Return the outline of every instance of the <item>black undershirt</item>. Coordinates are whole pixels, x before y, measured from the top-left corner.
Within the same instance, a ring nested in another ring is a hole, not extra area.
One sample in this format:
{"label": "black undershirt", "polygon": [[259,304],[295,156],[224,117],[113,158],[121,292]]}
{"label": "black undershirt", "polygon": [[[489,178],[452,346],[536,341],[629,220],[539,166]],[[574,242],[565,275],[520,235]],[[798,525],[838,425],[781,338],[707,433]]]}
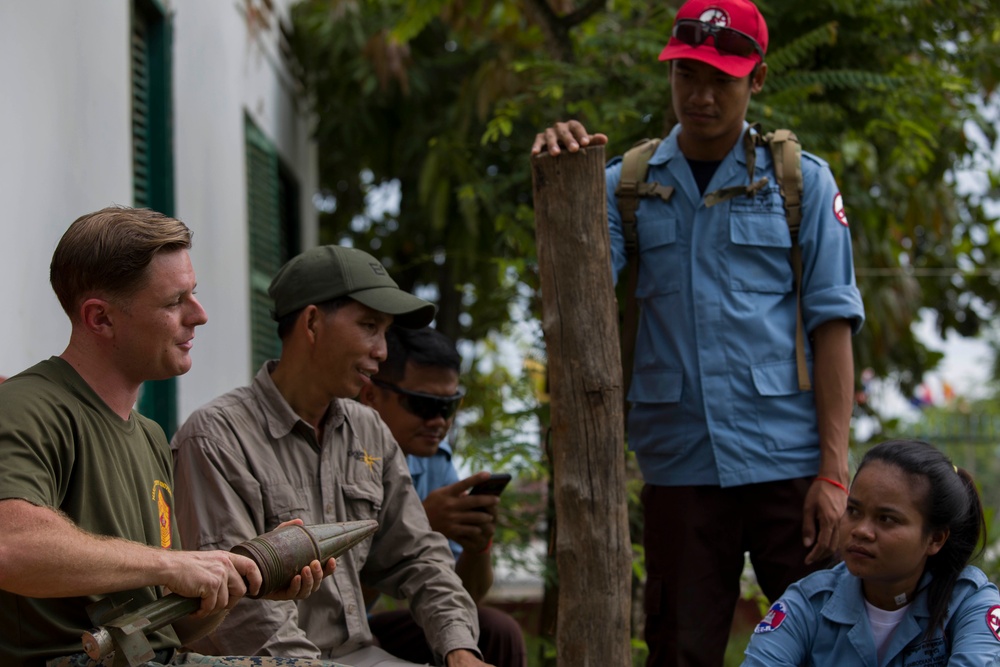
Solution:
{"label": "black undershirt", "polygon": [[708,161],[686,158],[688,164],[694,178],[700,194],[704,195],[705,191],[721,162],[721,160]]}

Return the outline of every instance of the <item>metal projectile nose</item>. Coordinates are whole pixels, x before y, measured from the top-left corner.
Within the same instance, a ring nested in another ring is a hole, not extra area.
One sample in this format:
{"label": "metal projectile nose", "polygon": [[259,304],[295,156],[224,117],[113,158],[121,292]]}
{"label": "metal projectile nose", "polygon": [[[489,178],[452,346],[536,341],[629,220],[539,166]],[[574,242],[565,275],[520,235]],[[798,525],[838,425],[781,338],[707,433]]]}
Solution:
{"label": "metal projectile nose", "polygon": [[343,554],[370,536],[377,532],[379,525],[375,519],[349,522],[319,524],[303,527],[309,531],[318,544],[321,562],[331,557],[336,558]]}
{"label": "metal projectile nose", "polygon": [[288,586],[289,581],[314,559],[324,563],[330,558],[336,558],[377,531],[379,522],[372,520],[311,525],[307,526],[293,525],[282,527],[232,547],[231,552],[248,557],[257,564],[263,579],[261,587],[257,594],[247,596],[256,599]]}

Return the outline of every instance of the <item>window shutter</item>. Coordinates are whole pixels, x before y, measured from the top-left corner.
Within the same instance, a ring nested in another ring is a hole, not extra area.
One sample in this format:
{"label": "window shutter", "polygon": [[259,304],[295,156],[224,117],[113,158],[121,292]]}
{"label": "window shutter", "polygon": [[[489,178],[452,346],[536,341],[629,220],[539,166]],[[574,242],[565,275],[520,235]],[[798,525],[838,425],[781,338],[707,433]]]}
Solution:
{"label": "window shutter", "polygon": [[[151,0],[135,0],[132,6],[130,49],[131,54],[133,197],[134,206],[153,209],[169,216],[174,216],[170,81],[170,26],[160,6]],[[159,423],[169,439],[177,428],[177,398],[176,379],[145,382],[141,388],[138,406],[139,412]]]}
{"label": "window shutter", "polygon": [[245,121],[248,202],[251,332],[252,364],[255,373],[266,360],[279,357],[281,348],[275,322],[271,316],[272,303],[267,291],[270,281],[284,262],[299,252],[298,229],[298,190],[293,177],[281,164],[274,146],[248,116]]}

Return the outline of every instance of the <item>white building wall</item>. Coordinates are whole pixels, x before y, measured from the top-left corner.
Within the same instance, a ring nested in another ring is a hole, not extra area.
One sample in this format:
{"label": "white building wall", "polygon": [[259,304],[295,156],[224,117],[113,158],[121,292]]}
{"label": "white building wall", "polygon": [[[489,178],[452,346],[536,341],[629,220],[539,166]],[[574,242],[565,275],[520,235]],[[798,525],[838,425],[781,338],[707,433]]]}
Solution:
{"label": "white building wall", "polygon": [[[0,189],[3,212],[0,216],[0,284],[4,286],[5,313],[0,319],[0,375],[10,375],[65,348],[70,326],[48,284],[48,264],[57,241],[74,218],[109,204],[132,204],[130,32],[129,1],[34,0],[0,3]],[[256,369],[250,368],[248,247],[244,120],[245,112],[274,143],[285,165],[296,175],[302,197],[303,245],[317,243],[316,215],[310,201],[317,182],[316,154],[307,123],[292,101],[294,87],[277,54],[275,16],[266,30],[248,24],[245,0],[174,0],[164,3],[173,17],[173,118],[175,215],[194,230],[193,262],[199,281],[198,295],[209,314],[209,323],[196,332],[192,371],[179,379],[178,416],[181,421],[195,408],[219,394],[249,381]],[[284,16],[291,1],[274,2],[275,10]]]}
{"label": "white building wall", "polygon": [[79,215],[115,203],[132,203],[130,127],[129,16],[120,2],[81,3],[70,0],[35,0],[31,2],[3,2],[0,11],[0,212],[0,283],[3,287],[3,313],[0,317],[0,375],[10,375],[46,357],[62,352],[68,341],[69,323],[48,283],[50,257],[63,232]]}
{"label": "white building wall", "polygon": [[[303,199],[300,206],[304,219],[303,241],[306,246],[316,244],[316,214],[309,198],[316,188],[316,157],[307,124],[293,108],[294,85],[277,52],[276,18],[272,16],[267,26],[246,19],[246,5],[241,1],[175,0],[174,40],[176,212],[195,232],[193,260],[199,283],[199,297],[209,316],[209,323],[196,334],[193,369],[180,379],[179,419],[228,389],[248,383],[257,369],[251,368],[248,213],[247,207],[244,116],[248,114],[275,145],[282,160],[296,175]],[[289,3],[275,3],[275,11],[283,12]]]}

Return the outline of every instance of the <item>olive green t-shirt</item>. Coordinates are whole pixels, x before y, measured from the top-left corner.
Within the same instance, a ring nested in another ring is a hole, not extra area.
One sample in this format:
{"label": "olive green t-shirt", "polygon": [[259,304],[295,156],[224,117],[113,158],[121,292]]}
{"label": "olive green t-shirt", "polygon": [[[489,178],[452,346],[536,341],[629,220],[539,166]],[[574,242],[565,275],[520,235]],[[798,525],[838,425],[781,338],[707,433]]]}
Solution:
{"label": "olive green t-shirt", "polygon": [[[114,413],[67,362],[53,356],[0,384],[0,499],[23,499],[35,505],[58,509],[84,530],[94,534],[117,537],[164,548],[181,548],[173,517],[171,454],[162,428],[133,410],[127,422]],[[3,667],[44,665],[45,659],[82,651],[81,634],[95,625],[89,619],[85,608],[103,596],[35,599],[0,591],[0,663]],[[149,587],[113,595],[117,605],[131,599],[130,607],[138,607],[159,597],[156,589]],[[170,625],[149,637],[154,649],[178,647],[178,640]],[[74,544],[65,544],[65,550],[72,552]],[[78,576],[87,578],[86,569],[81,569]]]}

